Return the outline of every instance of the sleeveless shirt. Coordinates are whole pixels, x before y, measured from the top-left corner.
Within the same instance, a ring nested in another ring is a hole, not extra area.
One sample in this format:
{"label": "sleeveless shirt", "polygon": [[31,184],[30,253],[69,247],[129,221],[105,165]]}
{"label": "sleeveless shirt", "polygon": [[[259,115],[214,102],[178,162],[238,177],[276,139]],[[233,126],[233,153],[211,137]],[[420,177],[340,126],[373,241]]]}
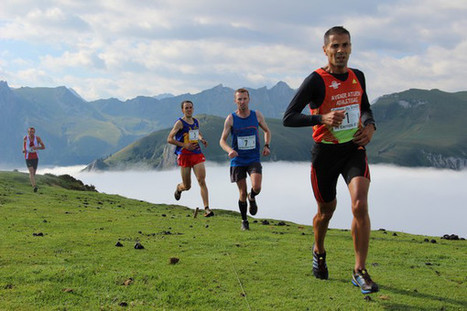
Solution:
{"label": "sleeveless shirt", "polygon": [[183,143],[196,143],[197,147],[191,151],[179,146],[176,146],[174,154],[201,154],[201,149],[198,143],[199,129],[199,124],[197,119],[193,118],[193,124],[188,123],[181,118],[179,118],[183,125],[183,128],[178,131],[175,136],[176,140]]}
{"label": "sleeveless shirt", "polygon": [[26,141],[25,142],[25,151],[26,149],[25,155],[25,159],[29,160],[38,158],[38,155],[36,150],[32,149],[32,147],[37,147],[39,146],[36,136],[34,136],[34,138],[31,142],[29,135],[28,135],[26,136],[25,137]]}
{"label": "sleeveless shirt", "polygon": [[345,110],[345,117],[342,123],[339,127],[331,127],[327,125],[321,124],[313,126],[313,138],[317,143],[338,144],[348,142],[352,140],[354,135],[358,129],[362,127],[361,120],[361,103],[363,90],[357,77],[351,69],[348,69],[349,74],[346,80],[342,81],[336,78],[331,74],[321,68],[314,71],[322,77],[325,85],[325,96],[322,104],[319,108],[311,109],[311,114],[325,114],[337,110]]}
{"label": "sleeveless shirt", "polygon": [[250,110],[250,115],[245,118],[238,117],[236,113],[232,113],[233,119],[233,125],[231,130],[232,138],[232,148],[239,153],[237,157],[231,159],[231,166],[246,166],[252,163],[260,162],[260,145],[258,131],[259,124],[255,110]]}

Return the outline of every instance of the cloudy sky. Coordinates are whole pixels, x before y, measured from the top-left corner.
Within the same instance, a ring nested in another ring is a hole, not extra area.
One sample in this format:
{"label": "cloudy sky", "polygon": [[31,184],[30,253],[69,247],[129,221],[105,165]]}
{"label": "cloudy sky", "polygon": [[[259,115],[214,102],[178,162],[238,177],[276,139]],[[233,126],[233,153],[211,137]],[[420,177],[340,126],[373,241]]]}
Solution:
{"label": "cloudy sky", "polygon": [[52,87],[64,85],[74,89],[86,100],[114,97],[124,100],[140,95],[151,96],[163,93],[196,93],[219,84],[234,88],[245,86],[256,88],[265,86],[270,87],[283,80],[295,89],[311,71],[325,64],[326,60],[321,49],[323,32],[334,25],[343,25],[352,33],[353,52],[349,65],[365,71],[370,101],[382,95],[411,88],[440,89],[448,92],[467,90],[464,76],[467,71],[467,0],[390,0],[384,1],[360,0],[351,1],[291,0],[286,1],[266,0],[81,0],[2,0],[0,7],[0,80],[6,80],[11,87]]}

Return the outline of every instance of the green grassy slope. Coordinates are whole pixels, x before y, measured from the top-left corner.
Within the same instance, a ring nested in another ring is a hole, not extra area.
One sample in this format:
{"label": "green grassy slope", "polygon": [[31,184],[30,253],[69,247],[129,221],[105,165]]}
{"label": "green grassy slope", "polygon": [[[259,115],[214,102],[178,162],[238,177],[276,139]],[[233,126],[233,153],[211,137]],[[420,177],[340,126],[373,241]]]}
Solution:
{"label": "green grassy slope", "polygon": [[[193,217],[193,211],[181,206],[152,204],[119,196],[70,189],[84,187],[75,181],[48,175],[39,177],[39,193],[32,193],[26,173],[0,172],[0,200],[2,233],[0,248],[0,310],[118,310],[127,308],[131,310],[438,310],[466,310],[467,245],[464,241],[450,241],[437,239],[437,243],[423,242],[428,237],[382,231],[372,231],[371,247],[368,265],[373,278],[379,282],[381,290],[366,299],[350,282],[350,275],[353,264],[352,242],[350,232],[343,230],[330,230],[327,237],[328,263],[331,279],[324,281],[315,279],[311,272],[311,255],[312,227],[272,220],[266,225],[251,219],[251,230],[247,232],[240,231],[240,216],[230,211],[216,210],[216,216],[211,218]],[[134,249],[135,242],[140,242],[145,249]],[[179,258],[178,264],[170,264],[171,258]],[[123,247],[114,246],[119,241]]]}

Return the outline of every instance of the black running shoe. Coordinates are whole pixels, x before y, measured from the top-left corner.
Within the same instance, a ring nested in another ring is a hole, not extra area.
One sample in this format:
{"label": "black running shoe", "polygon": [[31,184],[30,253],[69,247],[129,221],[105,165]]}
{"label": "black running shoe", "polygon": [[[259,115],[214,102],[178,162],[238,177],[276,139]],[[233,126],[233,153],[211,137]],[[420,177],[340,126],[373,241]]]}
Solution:
{"label": "black running shoe", "polygon": [[243,220],[242,222],[241,229],[245,231],[245,230],[249,230],[249,224],[248,220]]}
{"label": "black running shoe", "polygon": [[38,187],[36,187],[38,186],[34,187],[33,191],[36,192],[38,191]]}
{"label": "black running shoe", "polygon": [[181,191],[178,190],[178,186],[177,186],[175,191],[174,196],[177,201],[180,200],[181,196]]}
{"label": "black running shoe", "polygon": [[314,244],[312,248],[313,254],[313,273],[316,278],[321,279],[328,279],[328,270],[326,262],[326,253],[320,254],[316,253],[313,249],[314,249]]}
{"label": "black running shoe", "polygon": [[249,205],[249,209],[250,215],[256,215],[258,210],[258,208],[256,202],[256,201],[251,199],[251,193],[249,193],[248,196]]}
{"label": "black running shoe", "polygon": [[371,278],[366,269],[362,269],[362,270],[353,271],[352,280],[353,285],[360,287],[362,294],[367,294],[371,293],[378,292],[379,288],[377,284],[373,282]]}
{"label": "black running shoe", "polygon": [[210,210],[205,210],[204,217],[210,217],[214,216],[214,212]]}

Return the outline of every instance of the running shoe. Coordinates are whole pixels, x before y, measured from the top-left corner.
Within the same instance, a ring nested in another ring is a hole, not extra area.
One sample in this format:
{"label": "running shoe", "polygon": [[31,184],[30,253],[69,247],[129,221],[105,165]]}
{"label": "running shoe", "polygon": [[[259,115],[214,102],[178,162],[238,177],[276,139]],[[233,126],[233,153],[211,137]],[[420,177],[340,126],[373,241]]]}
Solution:
{"label": "running shoe", "polygon": [[180,200],[181,196],[181,191],[178,190],[178,185],[177,185],[174,195],[174,196],[177,201]]}
{"label": "running shoe", "polygon": [[205,210],[204,217],[210,217],[214,216],[214,212],[208,209],[209,210]]}
{"label": "running shoe", "polygon": [[38,187],[36,187],[38,186],[34,187],[33,191],[36,192],[38,191]]}
{"label": "running shoe", "polygon": [[249,224],[248,220],[243,220],[242,222],[241,229],[245,231],[245,230],[249,230]]}
{"label": "running shoe", "polygon": [[379,288],[377,284],[373,282],[371,278],[366,269],[360,269],[362,270],[357,270],[357,272],[353,271],[352,282],[354,286],[360,287],[362,294],[367,294],[371,293],[378,292]]}
{"label": "running shoe", "polygon": [[319,254],[314,251],[314,243],[312,247],[313,255],[313,273],[316,278],[321,279],[328,279],[328,270],[326,262],[326,252],[322,253],[324,254]]}
{"label": "running shoe", "polygon": [[251,193],[248,194],[249,207],[249,211],[251,215],[256,215],[257,211],[258,211],[258,207],[257,206],[256,201],[251,199]]}

